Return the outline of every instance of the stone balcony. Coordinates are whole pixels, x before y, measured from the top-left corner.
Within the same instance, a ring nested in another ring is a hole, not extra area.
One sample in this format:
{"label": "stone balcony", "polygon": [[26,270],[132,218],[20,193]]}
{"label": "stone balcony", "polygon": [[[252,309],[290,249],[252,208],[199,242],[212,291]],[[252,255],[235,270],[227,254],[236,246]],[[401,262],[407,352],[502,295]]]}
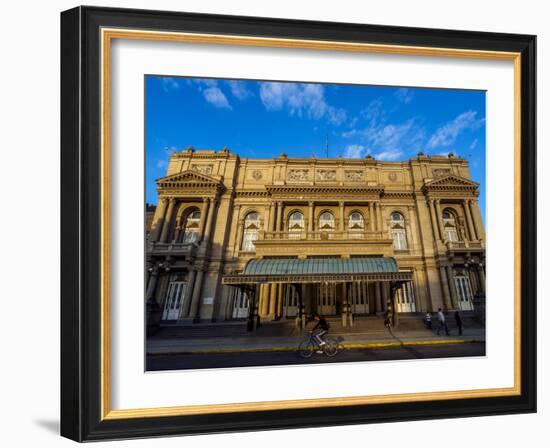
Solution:
{"label": "stone balcony", "polygon": [[367,255],[392,256],[393,252],[393,244],[386,232],[378,231],[335,231],[331,232],[323,231],[296,231],[290,232],[262,231],[255,243],[257,257],[282,256],[295,256],[302,257],[328,255],[338,256]]}
{"label": "stone balcony", "polygon": [[149,242],[147,244],[147,255],[156,256],[178,256],[191,257],[195,255],[199,244],[195,242],[175,243]]}
{"label": "stone balcony", "polygon": [[485,245],[484,241],[470,241],[464,240],[462,241],[455,241],[453,242],[449,241],[445,241],[444,243],[449,253],[474,252],[481,252],[485,250]]}

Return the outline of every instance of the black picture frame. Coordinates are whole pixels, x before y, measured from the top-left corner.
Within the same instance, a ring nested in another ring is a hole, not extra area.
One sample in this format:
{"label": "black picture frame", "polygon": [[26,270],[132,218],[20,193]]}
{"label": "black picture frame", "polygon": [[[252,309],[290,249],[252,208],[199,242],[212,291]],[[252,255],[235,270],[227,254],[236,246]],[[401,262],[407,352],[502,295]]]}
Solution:
{"label": "black picture frame", "polygon": [[[536,36],[526,35],[291,20],[91,7],[78,7],[61,13],[61,375],[61,436],[80,441],[291,428],[536,412],[536,152]],[[100,251],[101,205],[100,100],[101,96],[100,31],[102,27],[329,41],[366,43],[511,52],[521,52],[521,357],[519,365],[521,376],[521,395],[513,396],[295,409],[122,419],[101,419],[101,255]]]}

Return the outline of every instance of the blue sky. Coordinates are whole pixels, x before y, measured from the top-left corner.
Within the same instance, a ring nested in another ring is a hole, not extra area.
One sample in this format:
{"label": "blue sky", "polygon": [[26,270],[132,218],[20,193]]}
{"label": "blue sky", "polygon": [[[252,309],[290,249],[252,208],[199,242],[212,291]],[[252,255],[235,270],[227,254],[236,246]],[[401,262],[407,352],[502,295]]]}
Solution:
{"label": "blue sky", "polygon": [[198,149],[221,149],[225,146],[242,157],[273,158],[284,152],[290,157],[325,157],[328,140],[328,156],[362,158],[369,154],[377,159],[388,161],[407,160],[421,151],[428,155],[454,153],[469,160],[472,179],[480,183],[480,206],[485,220],[485,92],[480,91],[306,83],[271,82],[146,76],[146,202],[157,203],[154,180],[165,175],[170,153],[192,146]]}

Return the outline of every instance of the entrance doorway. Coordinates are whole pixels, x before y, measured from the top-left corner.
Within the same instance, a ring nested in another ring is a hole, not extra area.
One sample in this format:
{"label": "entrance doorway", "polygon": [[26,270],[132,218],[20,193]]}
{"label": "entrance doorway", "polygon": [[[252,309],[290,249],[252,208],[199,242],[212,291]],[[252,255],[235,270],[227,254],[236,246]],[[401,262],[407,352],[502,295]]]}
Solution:
{"label": "entrance doorway", "polygon": [[295,317],[298,313],[299,301],[299,297],[298,292],[295,285],[289,284],[282,284],[283,290],[283,316],[287,318]]}
{"label": "entrance doorway", "polygon": [[367,283],[365,282],[352,282],[347,285],[348,302],[351,306],[352,313],[360,315],[361,314],[369,314],[369,301]]}
{"label": "entrance doorway", "polygon": [[186,282],[170,282],[168,288],[167,293],[165,299],[162,318],[164,320],[176,320],[180,318],[180,314],[187,286]]}
{"label": "entrance doorway", "polygon": [[455,276],[455,284],[458,297],[458,301],[459,309],[465,311],[470,311],[474,309],[472,299],[473,301],[473,296],[470,281],[468,277],[464,276]]}
{"label": "entrance doorway", "polygon": [[231,292],[232,296],[231,299],[233,304],[232,309],[232,319],[240,319],[248,317],[249,309],[249,301],[247,295],[237,288],[231,288]]}
{"label": "entrance doorway", "polygon": [[317,287],[317,313],[325,316],[330,315],[336,314],[336,284],[334,283],[322,282]]}
{"label": "entrance doorway", "polygon": [[413,287],[412,282],[408,282],[403,284],[401,288],[397,292],[397,306],[396,304],[397,312],[401,313],[416,312],[416,307],[414,291]]}

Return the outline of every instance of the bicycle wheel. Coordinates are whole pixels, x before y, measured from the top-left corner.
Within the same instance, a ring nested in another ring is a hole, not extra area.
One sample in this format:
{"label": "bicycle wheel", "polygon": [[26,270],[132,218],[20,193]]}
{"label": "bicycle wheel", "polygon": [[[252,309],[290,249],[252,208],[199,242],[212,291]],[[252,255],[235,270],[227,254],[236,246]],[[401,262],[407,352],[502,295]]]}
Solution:
{"label": "bicycle wheel", "polygon": [[332,339],[325,339],[324,352],[328,357],[332,357],[336,355],[338,352],[338,345],[336,341]]}
{"label": "bicycle wheel", "polygon": [[304,358],[309,358],[312,356],[315,349],[315,344],[314,346],[313,342],[309,339],[304,341],[299,345],[298,351],[299,355]]}

